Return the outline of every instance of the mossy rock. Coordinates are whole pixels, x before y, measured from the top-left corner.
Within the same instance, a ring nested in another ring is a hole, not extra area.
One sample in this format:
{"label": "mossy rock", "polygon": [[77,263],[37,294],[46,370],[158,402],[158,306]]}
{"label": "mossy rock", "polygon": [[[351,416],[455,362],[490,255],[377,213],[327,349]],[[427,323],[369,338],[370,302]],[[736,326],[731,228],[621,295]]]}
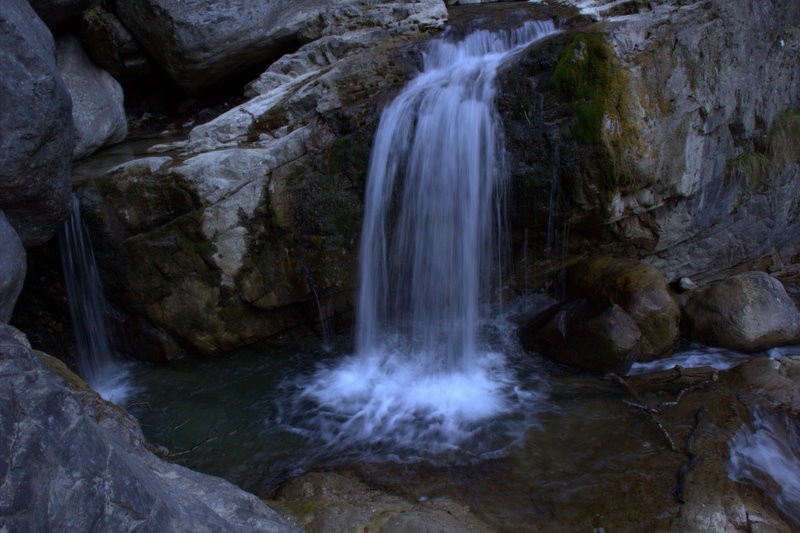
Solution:
{"label": "mossy rock", "polygon": [[680,309],[672,294],[665,278],[662,273],[652,266],[630,259],[601,256],[588,259],[574,266],[570,271],[570,288],[576,295],[593,299],[608,300],[620,306],[635,320],[643,335],[643,347],[639,360],[651,359],[668,354],[672,349],[680,334]]}

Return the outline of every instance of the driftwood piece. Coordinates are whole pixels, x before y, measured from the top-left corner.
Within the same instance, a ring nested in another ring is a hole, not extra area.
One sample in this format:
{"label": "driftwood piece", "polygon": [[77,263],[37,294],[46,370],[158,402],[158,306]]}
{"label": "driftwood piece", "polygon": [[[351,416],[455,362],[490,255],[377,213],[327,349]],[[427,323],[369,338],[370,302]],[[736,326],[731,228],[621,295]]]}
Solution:
{"label": "driftwood piece", "polygon": [[718,371],[712,367],[706,366],[701,367],[685,368],[678,365],[672,369],[627,377],[628,384],[638,390],[666,390],[676,388],[684,388],[693,386],[700,383],[717,381],[718,377]]}

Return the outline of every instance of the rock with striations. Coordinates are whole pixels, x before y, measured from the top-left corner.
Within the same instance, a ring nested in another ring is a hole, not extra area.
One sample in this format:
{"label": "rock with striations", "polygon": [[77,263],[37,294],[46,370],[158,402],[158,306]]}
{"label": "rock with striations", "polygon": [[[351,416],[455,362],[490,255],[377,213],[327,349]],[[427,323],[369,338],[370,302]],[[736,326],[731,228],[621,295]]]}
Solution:
{"label": "rock with striations", "polygon": [[51,238],[60,224],[66,217],[70,206],[72,153],[74,141],[70,98],[56,65],[55,48],[52,36],[47,28],[36,15],[26,0],[4,0],[0,15],[0,73],[0,165],[0,208],[17,231],[25,246],[41,244]]}
{"label": "rock with striations", "polygon": [[442,19],[447,18],[443,0],[379,2],[357,2],[353,0],[320,1],[316,0],[273,0],[254,2],[247,0],[225,0],[214,2],[202,0],[145,0],[138,2],[116,0],[116,12],[123,23],[178,84],[188,90],[197,91],[214,85],[254,65],[265,65],[321,36],[319,30],[330,26],[328,19],[333,10],[345,21],[361,24],[365,21],[379,27],[391,24],[394,18],[419,17],[421,21],[434,12]]}
{"label": "rock with striations", "polygon": [[8,326],[0,326],[0,450],[0,531],[172,531],[291,532],[297,531],[256,497],[221,479],[199,473],[167,462],[154,455],[135,420],[115,405],[104,401],[58,360],[32,350],[21,333]]}
{"label": "rock with striations", "polygon": [[733,276],[694,293],[688,302],[685,310],[688,324],[692,337],[703,343],[745,352],[754,352],[781,345],[800,343],[800,313],[780,281],[763,272],[749,272]]}
{"label": "rock with striations", "polygon": [[0,323],[9,321],[17,299],[22,289],[26,273],[26,254],[23,246],[16,232],[6,219],[4,214],[0,210]]}
{"label": "rock with striations", "polygon": [[800,170],[797,132],[800,127],[800,77],[796,67],[800,60],[800,2],[788,0],[755,3],[748,0],[617,2],[568,0],[596,18],[611,18],[609,23],[554,36],[501,76],[500,92],[510,155],[511,223],[516,235],[528,237],[519,250],[548,246],[546,229],[565,227],[570,259],[597,252],[638,258],[657,267],[670,281],[686,275],[696,280],[713,279],[720,271],[733,267],[739,271],[776,252],[790,258],[800,249],[796,236],[800,230]]}
{"label": "rock with striations", "polygon": [[58,66],[72,99],[72,113],[76,136],[73,158],[78,159],[86,157],[105,145],[121,142],[127,135],[127,120],[124,107],[124,95],[121,86],[109,73],[95,65],[89,58],[76,38],[68,34],[60,37],[56,42]]}

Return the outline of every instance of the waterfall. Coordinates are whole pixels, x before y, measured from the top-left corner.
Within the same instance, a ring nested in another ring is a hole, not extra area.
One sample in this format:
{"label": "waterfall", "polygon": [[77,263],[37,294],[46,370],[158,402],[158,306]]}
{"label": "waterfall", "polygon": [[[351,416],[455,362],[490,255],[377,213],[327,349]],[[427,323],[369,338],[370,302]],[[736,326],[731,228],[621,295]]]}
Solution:
{"label": "waterfall", "polygon": [[73,195],[71,214],[62,227],[59,237],[59,245],[69,308],[76,345],[75,359],[79,375],[106,399],[119,402],[128,392],[126,374],[114,357],[106,319],[106,303],[88,233],[81,219],[79,200]]}
{"label": "waterfall", "polygon": [[551,22],[531,22],[514,31],[476,31],[457,43],[446,39],[432,41],[423,55],[423,69],[382,113],[371,153],[360,250],[360,288],[357,302],[356,354],[318,372],[301,395],[317,405],[319,431],[327,443],[390,443],[442,452],[475,432],[475,423],[507,410],[509,391],[515,388],[501,354],[487,349],[480,330],[491,300],[492,288],[499,289],[494,262],[502,256],[505,176],[502,127],[495,106],[497,68],[514,53],[556,30]]}
{"label": "waterfall", "polygon": [[492,244],[500,241],[504,176],[502,126],[494,106],[496,73],[499,66],[513,49],[553,30],[552,23],[530,23],[515,31],[495,33],[479,30],[457,44],[443,40],[433,42],[423,59],[423,72],[384,110],[374,143],[369,171],[360,254],[360,285],[357,320],[357,352],[366,354],[380,349],[385,339],[398,336],[408,342],[407,350],[433,369],[446,371],[471,366],[477,349],[476,324],[486,306],[491,281],[492,261],[497,252]]}

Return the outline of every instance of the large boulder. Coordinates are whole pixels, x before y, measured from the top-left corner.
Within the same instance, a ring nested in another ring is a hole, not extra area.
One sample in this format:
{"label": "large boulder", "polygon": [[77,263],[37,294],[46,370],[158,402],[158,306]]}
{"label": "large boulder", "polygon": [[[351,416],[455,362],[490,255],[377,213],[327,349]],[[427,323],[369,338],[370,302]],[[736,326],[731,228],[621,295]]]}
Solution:
{"label": "large boulder", "polygon": [[59,225],[67,216],[70,205],[71,181],[71,158],[74,140],[70,98],[56,65],[54,42],[49,30],[36,15],[26,0],[6,0],[0,13],[0,72],[4,73],[0,79],[0,131],[4,132],[0,138],[0,207],[27,247],[43,243],[52,237]]}
{"label": "large boulder", "polygon": [[26,255],[22,243],[13,227],[7,221],[4,214],[0,210],[0,323],[9,321],[17,299],[22,289],[26,271]]}
{"label": "large boulder", "polygon": [[747,272],[723,280],[693,294],[687,303],[685,311],[690,334],[697,340],[703,343],[745,352],[754,352],[785,344],[800,343],[800,313],[780,282],[764,272]]}
{"label": "large boulder", "polygon": [[428,35],[420,30],[442,22],[440,17],[421,19],[400,9],[391,28],[359,27],[339,34],[339,25],[325,36],[278,60],[250,88],[253,99],[192,130],[181,154],[137,159],[91,181],[79,192],[86,216],[93,228],[100,263],[104,266],[106,286],[115,300],[169,332],[198,354],[214,354],[320,321],[320,309],[347,312],[352,309],[351,296],[355,281],[355,263],[370,145],[382,105],[415,71],[413,47]]}
{"label": "large boulder", "polygon": [[191,531],[284,532],[297,531],[257,498],[221,479],[198,473],[167,462],[156,456],[144,438],[137,422],[118,407],[103,400],[58,360],[33,351],[19,332],[7,326],[0,326],[0,446],[4,451],[0,458],[0,529],[10,531]]}
{"label": "large boulder", "polygon": [[66,33],[56,41],[58,67],[72,99],[72,113],[76,136],[73,158],[78,159],[88,156],[104,145],[116,143],[124,140],[128,133],[124,104],[123,90],[117,81],[107,72],[97,67],[86,54],[77,39]]}
{"label": "large boulder", "polygon": [[654,267],[630,259],[607,257],[595,257],[582,262],[570,269],[570,288],[582,297],[609,300],[620,306],[637,324],[643,334],[643,344],[640,360],[652,359],[670,352],[680,333],[680,309],[673,296],[663,274]]}
{"label": "large boulder", "polygon": [[356,2],[352,0],[321,1],[317,0],[276,0],[257,2],[242,0],[207,1],[147,0],[135,2],[116,1],[116,11],[123,23],[180,86],[190,90],[197,90],[211,86],[251,66],[271,62],[288,52],[293,52],[302,44],[321,36],[320,28],[331,28],[331,18],[337,23],[384,27],[400,19],[417,18],[421,21],[437,18],[439,24],[447,17],[443,0],[380,2]]}
{"label": "large boulder", "polygon": [[577,300],[554,308],[520,328],[519,334],[523,347],[532,351],[540,348],[563,364],[599,373],[611,372],[624,376],[641,354],[644,337],[636,322],[619,306],[613,303],[599,306],[586,300]]}

